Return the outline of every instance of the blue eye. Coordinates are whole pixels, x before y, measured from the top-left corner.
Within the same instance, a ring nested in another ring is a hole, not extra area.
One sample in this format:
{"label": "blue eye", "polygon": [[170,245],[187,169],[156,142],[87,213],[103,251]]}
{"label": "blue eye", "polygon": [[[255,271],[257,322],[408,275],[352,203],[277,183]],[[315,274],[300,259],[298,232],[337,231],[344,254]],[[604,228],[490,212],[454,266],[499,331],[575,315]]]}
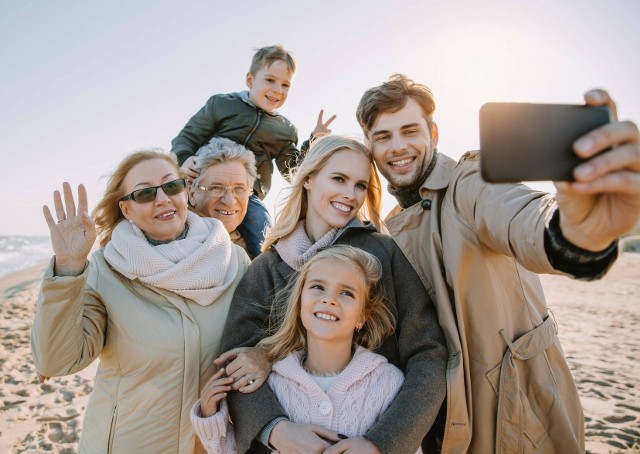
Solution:
{"label": "blue eye", "polygon": [[344,290],[340,293],[342,294],[349,297],[354,298],[354,297],[353,293],[347,290]]}
{"label": "blue eye", "polygon": [[364,190],[368,189],[367,188],[367,185],[362,183],[358,183],[355,185],[357,189]]}

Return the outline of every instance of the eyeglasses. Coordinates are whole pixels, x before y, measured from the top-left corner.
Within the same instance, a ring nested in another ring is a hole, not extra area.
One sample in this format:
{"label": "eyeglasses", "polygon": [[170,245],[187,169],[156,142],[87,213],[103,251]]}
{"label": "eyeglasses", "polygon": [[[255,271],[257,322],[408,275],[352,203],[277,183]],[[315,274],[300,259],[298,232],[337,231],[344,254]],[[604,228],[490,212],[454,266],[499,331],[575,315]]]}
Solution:
{"label": "eyeglasses", "polygon": [[123,196],[118,200],[123,201],[132,200],[137,203],[148,203],[154,201],[156,198],[158,188],[162,188],[163,192],[168,196],[172,196],[180,193],[184,191],[186,187],[186,183],[185,179],[177,179],[165,183],[161,185],[136,190],[127,195]]}
{"label": "eyeglasses", "polygon": [[246,186],[231,186],[213,185],[208,186],[199,186],[196,188],[203,191],[208,192],[211,196],[220,198],[224,197],[228,190],[231,190],[233,195],[236,197],[242,197],[246,196],[250,193],[251,189]]}

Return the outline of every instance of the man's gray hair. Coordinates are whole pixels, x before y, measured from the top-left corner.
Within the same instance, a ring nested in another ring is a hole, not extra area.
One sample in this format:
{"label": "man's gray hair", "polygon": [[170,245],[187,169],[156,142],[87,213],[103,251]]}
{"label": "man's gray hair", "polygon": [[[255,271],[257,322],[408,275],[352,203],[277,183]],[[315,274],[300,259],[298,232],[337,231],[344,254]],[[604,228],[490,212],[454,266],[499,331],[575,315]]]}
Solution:
{"label": "man's gray hair", "polygon": [[[243,146],[231,140],[220,137],[214,137],[205,145],[200,148],[196,154],[196,166],[200,171],[200,175],[208,168],[213,165],[236,161],[240,162],[246,169],[248,177],[247,185],[252,188],[257,177],[256,162],[254,154],[249,150]],[[200,182],[200,176],[192,182],[196,187]]]}

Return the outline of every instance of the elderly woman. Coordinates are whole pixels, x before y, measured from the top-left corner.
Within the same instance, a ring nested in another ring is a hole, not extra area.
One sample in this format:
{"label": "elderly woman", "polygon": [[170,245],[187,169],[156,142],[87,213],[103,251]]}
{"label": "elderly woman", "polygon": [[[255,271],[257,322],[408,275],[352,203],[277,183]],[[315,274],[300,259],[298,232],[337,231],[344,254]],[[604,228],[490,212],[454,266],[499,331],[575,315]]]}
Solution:
{"label": "elderly woman", "polygon": [[233,242],[247,250],[246,243],[237,228],[242,222],[246,214],[249,200],[256,177],[256,163],[254,154],[243,146],[225,138],[215,137],[207,144],[199,149],[196,156],[196,166],[199,171],[199,176],[193,180],[189,193],[189,201],[195,212],[203,216],[217,218],[223,223]]}
{"label": "elderly woman", "polygon": [[[79,186],[77,207],[69,184],[63,184],[64,204],[59,191],[54,192],[55,219],[48,207],[44,206],[44,215],[49,227],[55,255],[44,275],[32,332],[32,348],[38,373],[45,376],[62,376],[78,372],[99,358],[100,362],[93,391],[87,407],[79,451],[84,453],[127,452],[204,452],[189,423],[189,409],[198,396],[199,390],[214,373],[213,359],[220,353],[220,341],[232,295],[249,262],[244,250],[232,244],[222,224],[215,219],[204,219],[188,211],[185,181],[173,156],[154,151],[138,151],[124,158],[108,182],[105,194],[91,217],[87,213],[87,196],[83,185]],[[98,232],[101,247],[86,261]]]}

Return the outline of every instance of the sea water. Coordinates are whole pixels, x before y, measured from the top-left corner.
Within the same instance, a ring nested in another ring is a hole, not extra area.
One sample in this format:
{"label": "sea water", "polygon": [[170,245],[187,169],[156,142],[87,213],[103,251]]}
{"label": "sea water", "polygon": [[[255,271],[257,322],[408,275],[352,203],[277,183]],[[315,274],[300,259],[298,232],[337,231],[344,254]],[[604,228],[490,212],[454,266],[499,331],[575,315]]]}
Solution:
{"label": "sea water", "polygon": [[53,254],[50,237],[46,236],[10,236],[0,235],[0,278],[15,271],[21,270],[37,264],[51,257]]}

